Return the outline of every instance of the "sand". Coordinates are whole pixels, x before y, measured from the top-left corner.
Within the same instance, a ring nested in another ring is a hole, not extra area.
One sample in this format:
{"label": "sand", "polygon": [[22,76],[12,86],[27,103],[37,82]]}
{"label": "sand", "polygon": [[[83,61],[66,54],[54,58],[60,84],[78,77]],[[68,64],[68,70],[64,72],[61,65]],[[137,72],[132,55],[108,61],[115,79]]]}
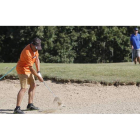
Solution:
{"label": "sand", "polygon": [[[51,89],[61,100],[63,104],[59,107],[55,104],[53,104],[54,97],[44,85],[44,84],[37,81],[35,82],[40,86],[37,86],[36,91],[36,93],[34,99],[34,105],[40,108],[40,111],[26,111],[26,107],[28,102],[28,93],[26,92],[21,105],[21,109],[24,110],[25,114],[139,114],[140,112],[140,87],[134,85],[132,86],[117,86],[119,87],[111,86],[103,86],[99,84],[94,84],[86,83],[88,84],[64,83],[66,84],[51,82],[53,81],[47,80],[49,81],[45,81],[46,83]],[[16,105],[17,94],[20,88],[19,80],[2,80],[4,81],[0,81],[0,114],[13,114],[13,111]]]}

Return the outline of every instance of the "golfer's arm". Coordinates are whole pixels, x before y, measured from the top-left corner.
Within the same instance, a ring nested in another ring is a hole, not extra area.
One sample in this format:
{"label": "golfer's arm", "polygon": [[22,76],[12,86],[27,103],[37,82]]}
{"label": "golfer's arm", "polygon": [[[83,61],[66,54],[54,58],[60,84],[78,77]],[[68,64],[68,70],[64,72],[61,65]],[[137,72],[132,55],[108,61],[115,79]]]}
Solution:
{"label": "golfer's arm", "polygon": [[36,71],[34,70],[32,66],[29,67],[29,68],[31,72],[34,76],[38,77],[38,75]]}
{"label": "golfer's arm", "polygon": [[40,61],[38,57],[35,62],[36,68],[38,73],[39,70],[40,72]]}

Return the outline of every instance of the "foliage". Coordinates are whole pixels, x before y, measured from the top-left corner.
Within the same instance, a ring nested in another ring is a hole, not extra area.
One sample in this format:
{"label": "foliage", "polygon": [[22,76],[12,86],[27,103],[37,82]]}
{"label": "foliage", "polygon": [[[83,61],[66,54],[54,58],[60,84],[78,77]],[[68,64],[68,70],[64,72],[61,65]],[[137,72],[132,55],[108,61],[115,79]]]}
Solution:
{"label": "foliage", "polygon": [[131,61],[130,36],[133,32],[133,26],[0,26],[0,62],[17,62],[20,56],[22,49],[28,44],[29,44],[34,37],[39,37],[42,41],[43,50],[40,53],[40,58],[41,62],[50,63],[93,63],[116,62],[126,62]]}

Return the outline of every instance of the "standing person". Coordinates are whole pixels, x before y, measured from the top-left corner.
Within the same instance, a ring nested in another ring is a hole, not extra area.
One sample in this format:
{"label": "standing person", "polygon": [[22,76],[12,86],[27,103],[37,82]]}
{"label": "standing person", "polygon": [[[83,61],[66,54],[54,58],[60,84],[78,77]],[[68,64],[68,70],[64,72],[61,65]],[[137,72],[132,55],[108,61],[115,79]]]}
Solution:
{"label": "standing person", "polygon": [[130,42],[132,50],[133,56],[133,60],[136,65],[138,59],[139,65],[140,63],[140,34],[138,34],[138,28],[135,28],[134,30],[134,34],[132,34],[130,38]]}
{"label": "standing person", "polygon": [[[26,91],[29,83],[30,86],[28,92],[28,101],[27,110],[38,110],[38,108],[33,105],[33,98],[35,93],[36,83],[35,85],[35,80],[34,76],[36,76],[40,82],[43,82],[43,79],[40,73],[40,63],[38,50],[42,50],[41,44],[41,40],[38,38],[34,38],[31,44],[29,44],[25,47],[21,53],[20,58],[17,64],[16,68],[17,72],[20,82],[21,88],[18,93],[17,98],[17,102],[16,107],[14,111],[15,114],[24,114],[24,113],[20,108],[21,102]],[[35,62],[37,73],[33,67],[33,65]]]}

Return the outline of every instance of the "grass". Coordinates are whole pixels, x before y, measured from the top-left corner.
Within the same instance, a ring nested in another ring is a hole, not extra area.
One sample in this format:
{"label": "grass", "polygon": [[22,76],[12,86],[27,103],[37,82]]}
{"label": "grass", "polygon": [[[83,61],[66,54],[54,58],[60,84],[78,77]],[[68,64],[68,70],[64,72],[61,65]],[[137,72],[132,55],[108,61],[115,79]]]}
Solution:
{"label": "grass", "polygon": [[[140,66],[139,64],[135,65],[131,62],[129,63],[116,63],[96,64],[55,64],[41,63],[41,74],[42,74],[44,78],[51,79],[53,79],[57,81],[61,81],[82,82],[96,82],[105,83],[109,84],[118,82],[123,84],[124,83],[140,83]],[[0,75],[2,75],[9,71],[13,67],[17,64],[15,63],[0,63]],[[9,74],[9,76],[13,76],[17,78],[16,69]]]}

